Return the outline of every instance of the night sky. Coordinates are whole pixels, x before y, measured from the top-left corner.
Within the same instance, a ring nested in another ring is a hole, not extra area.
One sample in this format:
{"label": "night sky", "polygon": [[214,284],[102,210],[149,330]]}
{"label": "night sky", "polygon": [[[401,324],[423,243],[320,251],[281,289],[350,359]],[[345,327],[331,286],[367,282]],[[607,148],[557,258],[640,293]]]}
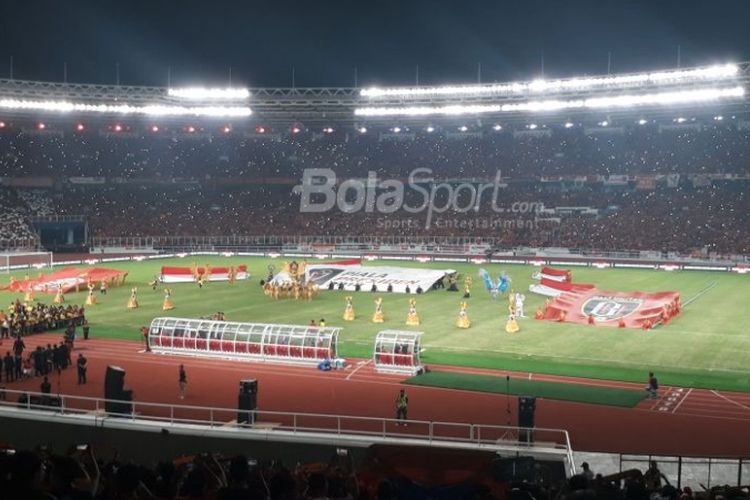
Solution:
{"label": "night sky", "polygon": [[10,56],[14,57],[14,76],[18,79],[63,81],[63,63],[67,61],[68,81],[104,83],[115,82],[115,64],[119,62],[121,84],[167,85],[167,67],[171,67],[172,84],[227,84],[231,66],[234,83],[255,86],[291,86],[293,66],[296,86],[353,86],[356,66],[359,84],[414,84],[418,66],[420,83],[476,82],[478,61],[482,64],[482,82],[539,77],[543,51],[545,76],[565,76],[606,73],[608,52],[612,54],[612,72],[624,72],[677,66],[677,45],[681,46],[682,66],[750,60],[750,1],[698,0],[567,1],[559,0],[476,1],[402,0],[356,1],[313,0],[302,2],[269,1],[81,0],[3,0],[0,4],[0,77],[8,77]]}

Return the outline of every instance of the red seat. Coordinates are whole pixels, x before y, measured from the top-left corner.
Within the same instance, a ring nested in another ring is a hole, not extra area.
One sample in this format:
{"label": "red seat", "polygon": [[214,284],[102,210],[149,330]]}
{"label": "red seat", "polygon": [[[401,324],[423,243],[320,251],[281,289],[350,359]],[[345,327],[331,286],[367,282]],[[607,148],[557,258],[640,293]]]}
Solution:
{"label": "red seat", "polygon": [[252,343],[248,345],[248,352],[252,354],[259,354],[260,352],[260,345],[255,343]]}
{"label": "red seat", "polygon": [[315,354],[317,359],[324,359],[328,357],[330,353],[328,349],[326,348],[317,348],[316,350],[316,354]]}
{"label": "red seat", "polygon": [[161,337],[159,338],[160,342],[160,345],[163,347],[171,347],[172,345],[172,340],[174,340],[170,337]]}
{"label": "red seat", "polygon": [[287,346],[278,346],[277,350],[277,354],[280,356],[289,356],[289,347]]}
{"label": "red seat", "polygon": [[381,358],[380,360],[381,364],[393,364],[393,356],[388,354],[382,354],[381,352]]}
{"label": "red seat", "polygon": [[248,351],[248,344],[247,344],[243,342],[239,343],[235,344],[235,352],[242,353],[247,353]]}
{"label": "red seat", "polygon": [[290,350],[291,356],[294,357],[301,357],[302,355],[302,348],[300,347],[291,347]]}
{"label": "red seat", "polygon": [[[208,343],[205,339],[201,339],[199,340],[195,340],[195,346],[194,348],[202,350],[205,350],[208,344]],[[187,346],[190,347],[189,343]]]}
{"label": "red seat", "polygon": [[222,341],[221,346],[221,350],[224,352],[234,352],[235,350],[233,341]]}
{"label": "red seat", "polygon": [[173,347],[178,348],[184,348],[184,339],[182,338],[174,338]]}
{"label": "red seat", "polygon": [[276,346],[274,345],[267,345],[269,346],[265,346],[265,354],[272,355],[276,355],[277,351]]}
{"label": "red seat", "polygon": [[209,347],[209,351],[220,351],[221,349],[221,342],[217,340],[212,340],[208,342]]}
{"label": "red seat", "polygon": [[315,358],[315,353],[316,349],[312,347],[304,347],[303,350],[303,357],[306,358]]}

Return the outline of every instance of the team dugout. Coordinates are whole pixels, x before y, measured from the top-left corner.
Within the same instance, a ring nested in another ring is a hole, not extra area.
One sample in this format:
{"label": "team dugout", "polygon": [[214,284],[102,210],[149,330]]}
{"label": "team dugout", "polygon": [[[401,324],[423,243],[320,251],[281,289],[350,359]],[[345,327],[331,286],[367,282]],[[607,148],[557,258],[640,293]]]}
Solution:
{"label": "team dugout", "polygon": [[160,317],[153,320],[149,329],[148,341],[152,351],[160,353],[222,358],[295,364],[305,364],[316,365],[326,359],[335,359],[337,355],[337,342],[341,328],[274,324],[265,324],[219,321],[215,320]]}

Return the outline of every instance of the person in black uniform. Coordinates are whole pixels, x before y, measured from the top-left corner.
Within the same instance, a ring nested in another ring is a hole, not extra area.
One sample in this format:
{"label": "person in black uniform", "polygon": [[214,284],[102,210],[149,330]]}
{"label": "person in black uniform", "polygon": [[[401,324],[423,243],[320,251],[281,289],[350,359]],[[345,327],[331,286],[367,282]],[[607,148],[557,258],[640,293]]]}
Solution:
{"label": "person in black uniform", "polygon": [[47,395],[51,394],[51,384],[49,381],[47,376],[45,376],[40,386],[40,392],[43,394]]}
{"label": "person in black uniform", "polygon": [[179,399],[185,399],[186,392],[187,386],[186,371],[185,373],[184,365],[181,364],[179,368]]}
{"label": "person in black uniform", "polygon": [[84,319],[82,326],[84,340],[88,340],[89,337],[90,327],[87,319]]}
{"label": "person in black uniform", "polygon": [[86,381],[87,365],[87,360],[82,353],[80,353],[76,363],[77,367],[78,379],[78,384],[86,384],[87,380]]}
{"label": "person in black uniform", "polygon": [[6,382],[13,382],[14,380],[15,369],[14,364],[14,360],[9,350],[5,356],[3,360],[3,367],[5,372]]}

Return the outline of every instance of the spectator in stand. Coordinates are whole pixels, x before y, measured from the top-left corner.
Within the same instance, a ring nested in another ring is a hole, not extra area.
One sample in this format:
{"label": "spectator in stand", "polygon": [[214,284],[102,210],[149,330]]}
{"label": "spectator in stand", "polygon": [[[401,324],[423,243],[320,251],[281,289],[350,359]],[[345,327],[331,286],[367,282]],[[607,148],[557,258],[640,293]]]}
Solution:
{"label": "spectator in stand", "polygon": [[644,473],[643,477],[645,485],[649,492],[660,492],[662,488],[662,479],[668,486],[670,483],[666,477],[659,469],[656,461],[651,461],[648,470]]}
{"label": "spectator in stand", "polygon": [[589,482],[593,482],[595,475],[593,471],[591,470],[589,465],[587,462],[583,462],[581,466],[582,468],[582,475],[587,478]]}
{"label": "spectator in stand", "polygon": [[187,387],[187,381],[186,372],[182,363],[179,367],[179,377],[178,381],[179,389],[179,397],[182,401],[185,399]]}

